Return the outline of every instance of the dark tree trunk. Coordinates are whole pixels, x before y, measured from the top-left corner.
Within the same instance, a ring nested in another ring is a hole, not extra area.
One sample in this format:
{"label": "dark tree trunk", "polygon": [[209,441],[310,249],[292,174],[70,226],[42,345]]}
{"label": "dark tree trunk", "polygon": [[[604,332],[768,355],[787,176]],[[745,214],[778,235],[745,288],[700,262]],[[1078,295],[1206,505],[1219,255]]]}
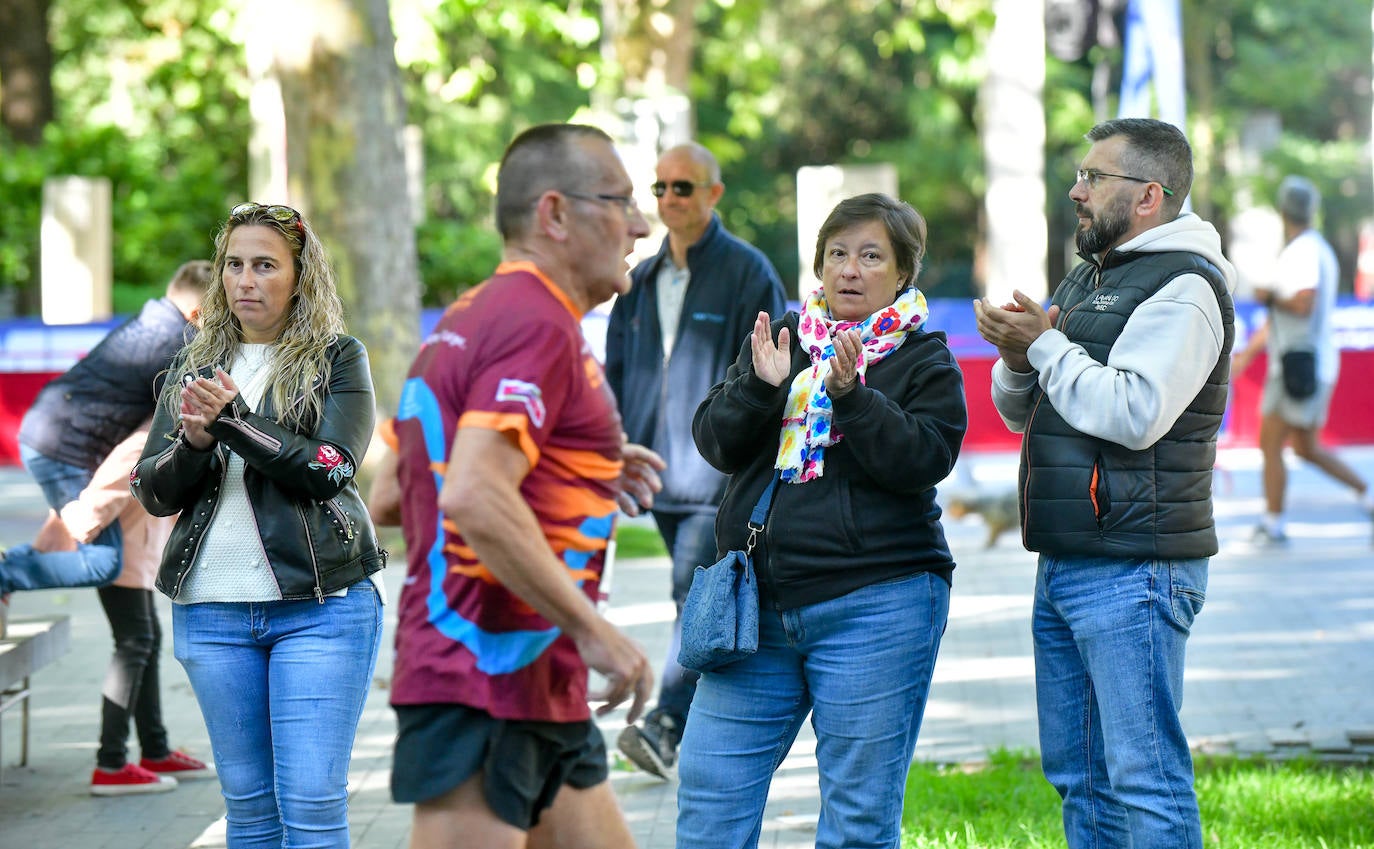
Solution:
{"label": "dark tree trunk", "polygon": [[51,77],[53,59],[48,37],[48,18],[49,0],[0,0],[0,123],[18,143],[32,146],[40,143],[44,127],[54,119],[54,99]]}

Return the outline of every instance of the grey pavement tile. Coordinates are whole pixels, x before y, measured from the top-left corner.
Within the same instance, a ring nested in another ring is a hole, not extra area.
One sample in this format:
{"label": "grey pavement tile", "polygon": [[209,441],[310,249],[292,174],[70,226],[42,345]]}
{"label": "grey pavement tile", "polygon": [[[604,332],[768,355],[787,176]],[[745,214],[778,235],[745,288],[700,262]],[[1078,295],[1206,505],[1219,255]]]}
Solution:
{"label": "grey pavement tile", "polygon": [[[1368,698],[1368,682],[1374,679],[1374,570],[1370,569],[1369,525],[1348,496],[1307,468],[1291,467],[1292,545],[1282,550],[1256,549],[1247,538],[1262,509],[1255,451],[1223,451],[1229,489],[1217,503],[1222,553],[1213,558],[1206,605],[1194,625],[1185,680],[1184,726],[1200,751],[1217,750],[1279,758],[1313,757],[1333,735],[1346,734],[1347,748],[1323,753],[1342,762],[1374,762],[1374,701]],[[73,590],[16,595],[14,614],[62,614],[72,616],[72,653],[34,677],[33,746],[29,767],[17,767],[19,723],[14,710],[0,718],[4,778],[0,788],[0,849],[105,849],[223,849],[222,804],[215,781],[186,782],[173,793],[122,799],[95,799],[85,792],[94,756],[100,683],[110,638],[93,591]],[[916,757],[933,762],[976,762],[996,748],[1037,748],[1029,619],[1036,560],[1009,535],[985,550],[981,522],[958,521],[946,525],[957,561],[950,624],[944,639]],[[409,838],[410,809],[390,803],[387,785],[394,720],[386,703],[390,650],[379,659],[376,683],[360,726],[350,781],[354,849],[402,849]],[[819,804],[812,739],[805,735],[778,774],[767,811],[762,846],[789,849],[812,846]],[[671,612],[666,559],[619,563],[610,613],[661,664]],[[613,767],[612,783],[641,849],[672,849],[677,785]],[[174,743],[204,758],[209,750],[199,712],[167,638],[162,659],[164,707]],[[0,546],[26,540],[39,522],[41,502],[22,470],[0,468]],[[969,480],[1014,480],[1014,455],[967,455],[960,463],[978,466]],[[1374,449],[1340,449],[1365,477],[1374,477]],[[404,563],[395,563],[385,576],[393,601],[399,593]],[[600,723],[610,743],[625,720],[619,710]],[[163,599],[158,606],[170,635],[170,613]]]}

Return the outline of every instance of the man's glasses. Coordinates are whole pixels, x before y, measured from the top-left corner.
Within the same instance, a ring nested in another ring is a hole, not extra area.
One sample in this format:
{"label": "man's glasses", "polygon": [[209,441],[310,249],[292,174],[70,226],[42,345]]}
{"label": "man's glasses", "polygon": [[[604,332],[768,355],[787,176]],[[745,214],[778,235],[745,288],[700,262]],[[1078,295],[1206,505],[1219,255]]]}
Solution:
{"label": "man's glasses", "polygon": [[1085,182],[1090,189],[1095,188],[1101,178],[1114,178],[1143,183],[1158,183],[1165,195],[1172,197],[1175,193],[1170,189],[1157,181],[1126,175],[1103,172],[1093,169],[1079,169],[1076,174],[1078,182]]}
{"label": "man's glasses", "polygon": [[237,205],[231,209],[231,218],[242,218],[259,211],[286,227],[293,227],[304,237],[305,231],[301,214],[296,210],[288,206],[282,205],[263,205],[253,202],[246,202]]}
{"label": "man's glasses", "polygon": [[670,188],[673,194],[678,197],[691,197],[697,187],[706,188],[713,185],[711,181],[701,182],[693,182],[685,180],[676,180],[669,183],[658,181],[651,185],[651,192],[655,197],[660,198],[664,196]]}
{"label": "man's glasses", "polygon": [[562,191],[561,193],[569,197],[595,202],[614,203],[621,205],[624,213],[627,217],[639,211],[637,204],[632,195],[620,195],[599,193],[595,194],[588,194],[570,191]]}

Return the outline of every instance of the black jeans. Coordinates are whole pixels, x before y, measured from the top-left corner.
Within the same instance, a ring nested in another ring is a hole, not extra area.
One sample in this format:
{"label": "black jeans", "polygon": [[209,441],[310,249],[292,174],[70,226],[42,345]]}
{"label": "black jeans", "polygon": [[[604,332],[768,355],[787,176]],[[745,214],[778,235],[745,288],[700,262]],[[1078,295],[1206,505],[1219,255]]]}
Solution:
{"label": "black jeans", "polygon": [[162,633],[151,590],[106,585],[97,591],[112,631],[114,648],[102,688],[102,724],[97,761],[98,767],[115,770],[122,768],[127,762],[127,745],[131,714],[138,734],[142,757],[157,760],[170,754],[167,733],[162,721],[160,701],[159,663]]}

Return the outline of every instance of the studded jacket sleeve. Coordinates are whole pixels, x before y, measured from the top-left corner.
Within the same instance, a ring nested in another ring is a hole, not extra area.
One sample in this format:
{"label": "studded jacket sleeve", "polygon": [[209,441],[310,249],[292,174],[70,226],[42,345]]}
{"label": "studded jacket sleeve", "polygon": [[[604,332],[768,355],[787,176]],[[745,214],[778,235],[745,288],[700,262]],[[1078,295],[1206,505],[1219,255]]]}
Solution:
{"label": "studded jacket sleeve", "polygon": [[151,435],[133,475],[135,496],[152,515],[169,515],[190,506],[200,494],[208,476],[218,476],[222,463],[221,450],[227,448],[242,457],[247,465],[273,481],[278,488],[297,497],[321,500],[335,497],[353,478],[371,437],[376,412],[366,350],[360,342],[350,337],[341,337],[331,352],[332,364],[319,422],[309,434],[298,433],[278,423],[265,408],[263,414],[251,412],[240,397],[206,430],[219,442],[213,447],[201,452],[186,442],[166,405],[160,405],[153,423]]}

